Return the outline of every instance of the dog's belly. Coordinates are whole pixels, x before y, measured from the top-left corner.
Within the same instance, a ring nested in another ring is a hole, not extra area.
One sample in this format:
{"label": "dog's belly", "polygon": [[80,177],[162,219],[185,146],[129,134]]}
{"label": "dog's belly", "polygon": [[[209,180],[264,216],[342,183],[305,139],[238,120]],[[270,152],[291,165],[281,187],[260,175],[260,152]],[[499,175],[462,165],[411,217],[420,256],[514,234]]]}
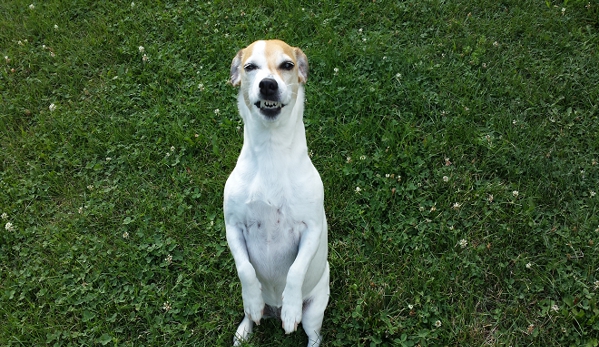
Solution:
{"label": "dog's belly", "polygon": [[262,293],[266,304],[277,307],[282,305],[282,293],[285,287],[288,271],[297,256],[301,231],[306,226],[301,222],[296,222],[285,213],[285,208],[272,206],[262,202],[253,202],[248,205],[248,214],[245,227],[245,239],[250,261],[262,286]]}

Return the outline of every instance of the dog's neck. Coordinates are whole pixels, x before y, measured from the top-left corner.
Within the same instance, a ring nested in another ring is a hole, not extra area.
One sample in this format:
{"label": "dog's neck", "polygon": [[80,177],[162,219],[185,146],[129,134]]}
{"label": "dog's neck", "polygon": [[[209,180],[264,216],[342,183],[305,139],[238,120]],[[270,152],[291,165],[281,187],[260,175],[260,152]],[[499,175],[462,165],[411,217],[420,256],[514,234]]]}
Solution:
{"label": "dog's neck", "polygon": [[245,103],[242,96],[239,97],[239,103],[240,111],[244,120],[244,142],[240,158],[246,156],[256,159],[258,163],[271,160],[277,162],[299,159],[307,154],[307,145],[305,135],[305,128],[303,122],[304,100],[304,91],[303,86],[299,86],[295,100],[284,107],[281,114],[275,120],[271,121],[252,115],[250,110]]}

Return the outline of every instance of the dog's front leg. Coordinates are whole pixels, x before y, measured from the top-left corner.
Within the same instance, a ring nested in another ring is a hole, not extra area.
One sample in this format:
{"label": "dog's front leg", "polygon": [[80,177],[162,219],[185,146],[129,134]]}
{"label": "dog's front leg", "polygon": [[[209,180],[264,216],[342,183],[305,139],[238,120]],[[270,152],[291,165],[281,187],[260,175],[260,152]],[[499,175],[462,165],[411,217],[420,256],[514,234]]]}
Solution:
{"label": "dog's front leg", "polygon": [[263,314],[265,304],[262,296],[261,285],[256,275],[255,269],[250,262],[245,240],[243,234],[242,226],[226,223],[226,236],[228,244],[234,259],[242,287],[242,298],[245,315],[252,321],[259,325],[261,319]]}
{"label": "dog's front leg", "polygon": [[300,240],[298,253],[288,272],[285,289],[282,294],[282,310],[281,312],[282,326],[287,334],[295,331],[302,318],[302,311],[303,299],[302,288],[305,277],[313,258],[319,247],[319,243],[321,239],[322,227],[311,223],[307,227],[302,234]]}

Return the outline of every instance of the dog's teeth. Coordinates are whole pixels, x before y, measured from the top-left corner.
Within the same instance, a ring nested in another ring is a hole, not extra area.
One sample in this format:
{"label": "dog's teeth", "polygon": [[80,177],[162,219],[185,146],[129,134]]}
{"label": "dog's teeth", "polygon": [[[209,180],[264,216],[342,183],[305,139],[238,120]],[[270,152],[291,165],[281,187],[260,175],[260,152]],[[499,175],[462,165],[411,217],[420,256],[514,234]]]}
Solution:
{"label": "dog's teeth", "polygon": [[279,102],[265,101],[261,101],[260,104],[260,108],[276,108],[281,107],[281,104]]}

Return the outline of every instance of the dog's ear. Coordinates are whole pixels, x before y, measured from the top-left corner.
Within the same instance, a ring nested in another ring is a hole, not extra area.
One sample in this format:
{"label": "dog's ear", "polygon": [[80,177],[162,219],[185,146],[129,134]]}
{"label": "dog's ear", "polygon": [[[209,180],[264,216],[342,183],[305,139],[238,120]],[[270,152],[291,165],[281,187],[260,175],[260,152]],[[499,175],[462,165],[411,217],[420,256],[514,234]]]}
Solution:
{"label": "dog's ear", "polygon": [[234,86],[239,86],[241,82],[240,68],[242,60],[243,54],[243,49],[239,50],[235,57],[233,58],[230,71],[230,83]]}
{"label": "dog's ear", "polygon": [[308,62],[308,60],[306,56],[300,48],[294,48],[296,59],[298,66],[298,82],[306,84],[305,83],[307,82],[309,69]]}

